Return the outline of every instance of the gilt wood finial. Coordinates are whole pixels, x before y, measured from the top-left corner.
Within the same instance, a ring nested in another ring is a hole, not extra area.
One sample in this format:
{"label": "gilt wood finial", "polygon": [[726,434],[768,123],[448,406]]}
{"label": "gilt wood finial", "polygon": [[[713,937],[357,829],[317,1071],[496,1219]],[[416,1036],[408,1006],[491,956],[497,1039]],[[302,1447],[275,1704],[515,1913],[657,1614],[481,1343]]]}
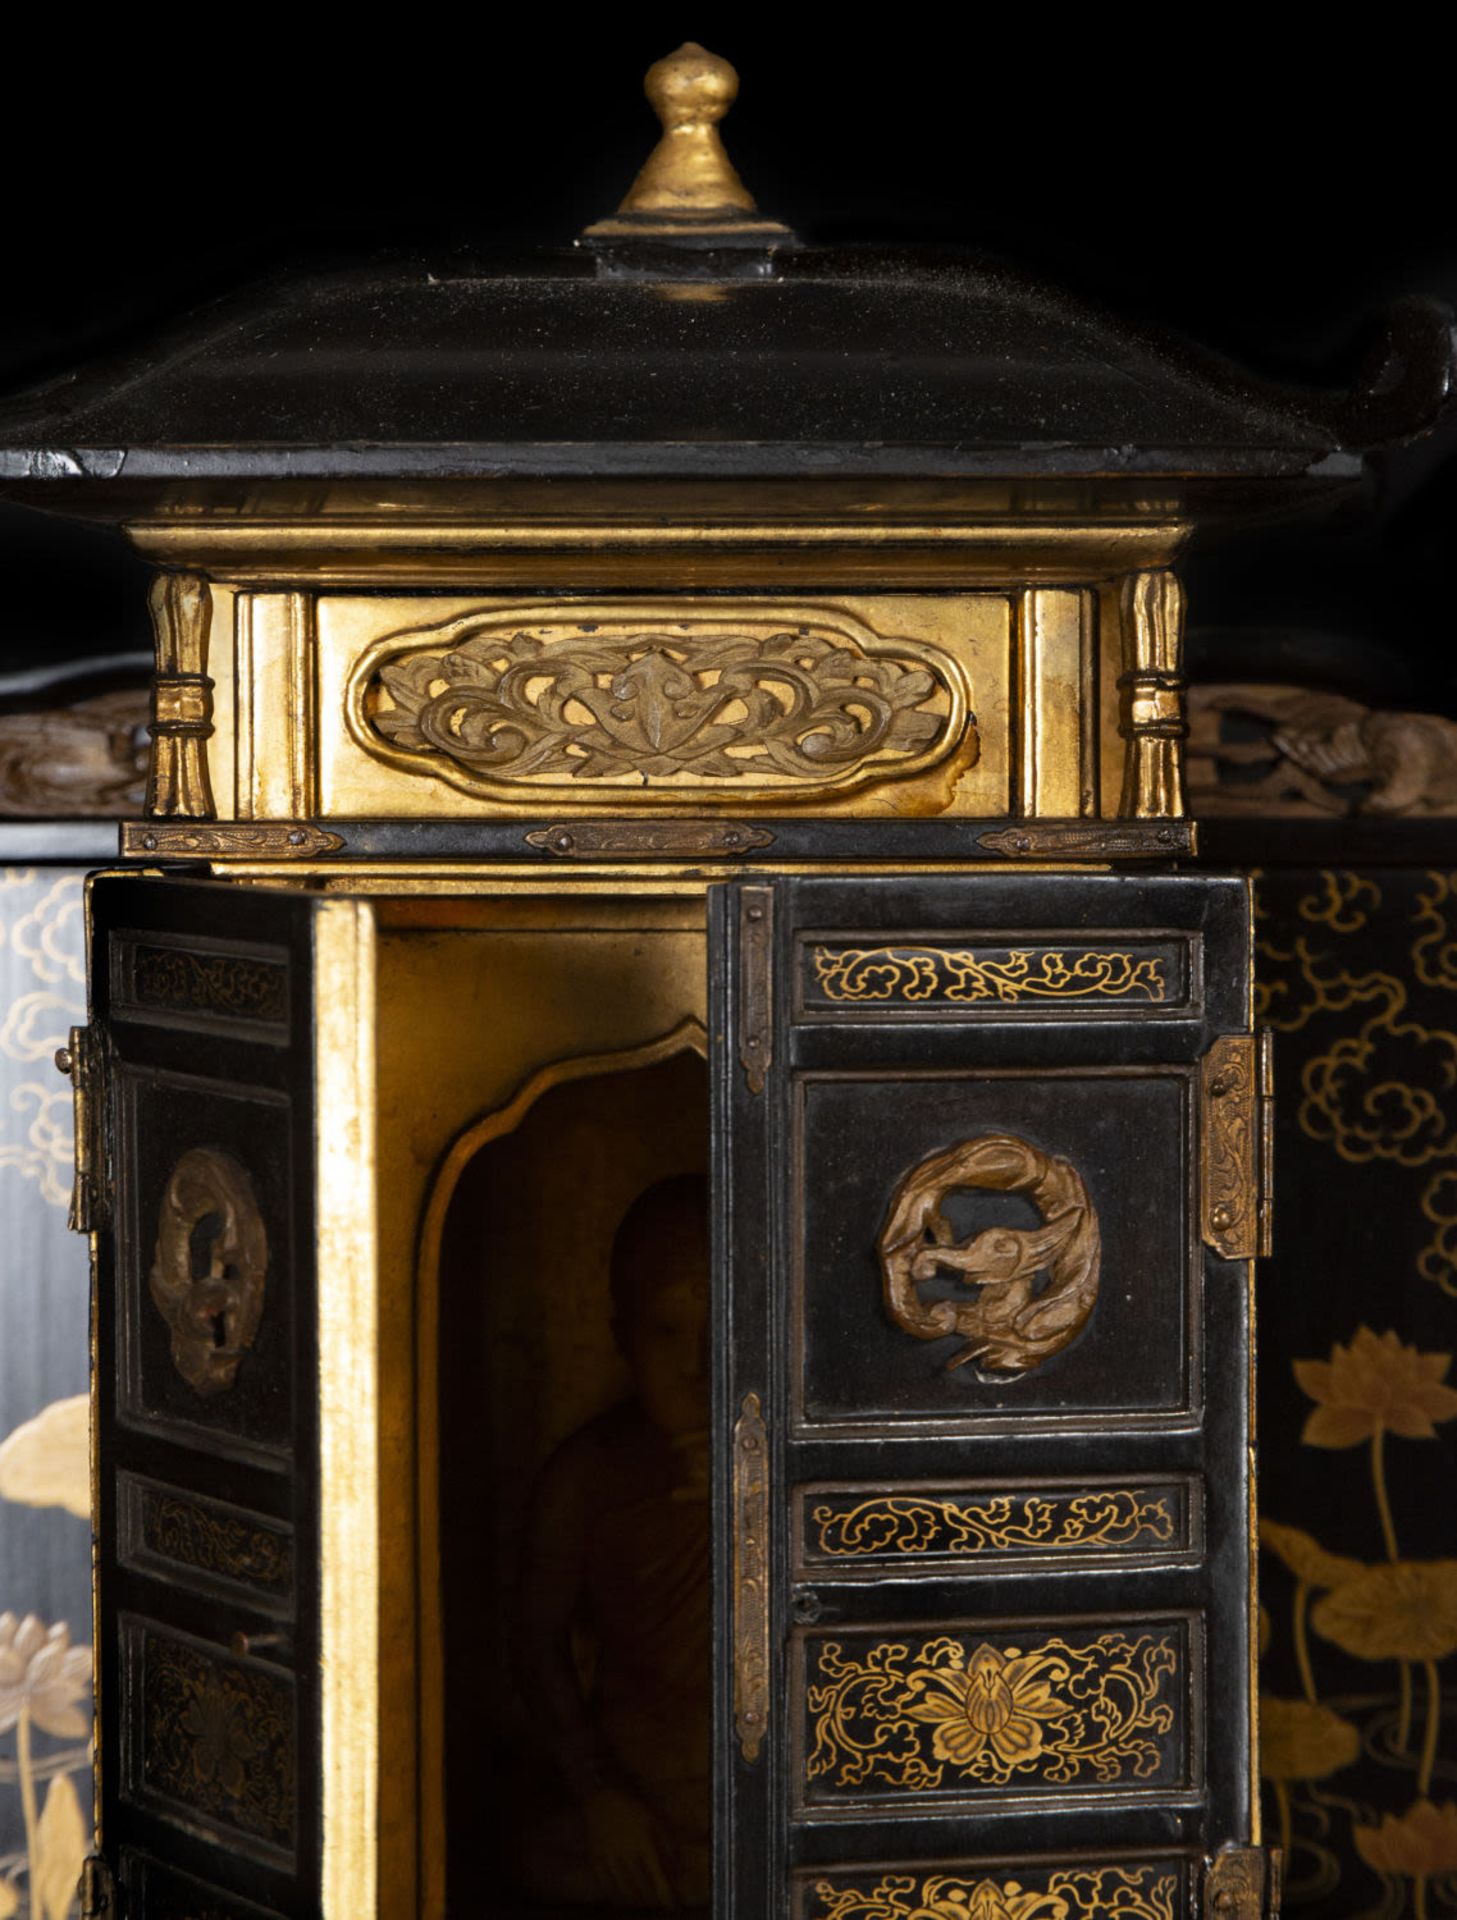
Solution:
{"label": "gilt wood finial", "polygon": [[788,228],[757,215],[755,203],[728,157],[718,127],[737,95],[739,80],[733,65],[694,42],[686,42],[675,52],[655,62],[645,75],[644,90],[662,125],[661,137],[614,215],[587,228],[587,238],[644,234],[788,236]]}

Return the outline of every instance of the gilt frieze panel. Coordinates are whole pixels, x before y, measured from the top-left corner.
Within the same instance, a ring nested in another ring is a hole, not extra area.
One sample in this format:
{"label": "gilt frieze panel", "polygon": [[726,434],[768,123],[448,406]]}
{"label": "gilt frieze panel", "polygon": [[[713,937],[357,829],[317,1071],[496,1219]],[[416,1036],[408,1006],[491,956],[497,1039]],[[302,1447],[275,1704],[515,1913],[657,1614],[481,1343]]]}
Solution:
{"label": "gilt frieze panel", "polygon": [[956,777],[976,761],[978,744],[965,669],[950,653],[922,639],[883,636],[843,610],[722,603],[715,608],[671,602],[562,609],[546,620],[538,607],[482,608],[439,624],[402,629],[373,644],[355,666],[346,698],[352,740],[371,760],[485,800],[545,807],[604,800],[616,805],[801,806],[939,770],[945,807]]}

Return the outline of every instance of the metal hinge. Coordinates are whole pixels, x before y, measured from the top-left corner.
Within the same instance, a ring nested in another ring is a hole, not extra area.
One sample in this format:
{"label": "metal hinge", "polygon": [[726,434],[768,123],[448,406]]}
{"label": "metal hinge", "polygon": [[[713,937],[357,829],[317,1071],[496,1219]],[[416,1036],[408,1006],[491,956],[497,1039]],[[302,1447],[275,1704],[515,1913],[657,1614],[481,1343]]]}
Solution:
{"label": "metal hinge", "polygon": [[773,887],[751,885],[740,888],[738,1052],[749,1090],[756,1095],[762,1093],[772,1060],[773,1038]]}
{"label": "metal hinge", "polygon": [[70,1230],[87,1234],[103,1225],[108,1211],[109,1190],[106,1175],[105,1123],[105,1092],[102,1051],[90,1027],[72,1027],[68,1045],[58,1050],[54,1059],[58,1070],[72,1081],[75,1142],[73,1187],[68,1219]]}
{"label": "metal hinge", "polygon": [[1268,1255],[1272,1247],[1273,1073],[1269,1032],[1225,1035],[1216,1040],[1200,1062],[1200,1236],[1221,1258],[1235,1260]]}
{"label": "metal hinge", "polygon": [[1203,1920],[1278,1920],[1281,1893],[1282,1859],[1279,1850],[1226,1843],[1206,1864],[1204,1880]]}
{"label": "metal hinge", "polygon": [[80,1897],[80,1920],[116,1920],[115,1881],[108,1866],[101,1857],[93,1855],[87,1858],[83,1866],[79,1889]]}

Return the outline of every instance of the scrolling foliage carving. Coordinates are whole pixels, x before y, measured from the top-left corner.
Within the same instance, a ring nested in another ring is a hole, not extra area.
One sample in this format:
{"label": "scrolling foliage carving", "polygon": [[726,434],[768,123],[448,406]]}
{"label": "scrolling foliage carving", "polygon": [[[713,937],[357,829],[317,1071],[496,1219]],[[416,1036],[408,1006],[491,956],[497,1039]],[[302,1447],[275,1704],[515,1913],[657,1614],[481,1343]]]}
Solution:
{"label": "scrolling foliage carving", "polygon": [[245,1351],[252,1345],[262,1314],[268,1253],[266,1230],[246,1170],[228,1154],[214,1148],[192,1148],[177,1161],[163,1195],[150,1282],[151,1297],[171,1331],[171,1356],[181,1376],[202,1395],[216,1394],[232,1386]]}
{"label": "scrolling foliage carving", "polygon": [[[985,1134],[935,1154],[908,1171],[896,1190],[878,1245],[886,1310],[899,1328],[925,1341],[959,1333],[967,1344],[946,1363],[953,1368],[974,1361],[982,1371],[1004,1374],[1028,1371],[1069,1345],[1085,1327],[1097,1299],[1101,1254],[1098,1219],[1077,1169],[1013,1134]],[[952,1192],[978,1188],[1025,1195],[1044,1215],[1038,1229],[989,1228],[958,1244],[943,1205]],[[966,1300],[923,1300],[917,1287],[948,1271],[976,1292]],[[1047,1275],[1047,1286],[1038,1291],[1038,1276]]]}
{"label": "scrolling foliage carving", "polygon": [[432,652],[396,644],[380,658],[365,686],[366,744],[387,742],[414,771],[437,773],[467,786],[553,783],[570,789],[616,782],[636,796],[666,783],[680,794],[727,784],[741,800],[750,788],[804,794],[904,774],[967,744],[961,701],[946,677],[909,653],[872,650],[831,625],[783,627],[747,614],[737,621],[687,622],[654,630],[643,621],[616,620],[514,631],[482,616],[451,623]]}
{"label": "scrolling foliage carving", "polygon": [[877,1785],[914,1793],[972,1784],[995,1789],[1016,1783],[1049,1786],[1169,1781],[1179,1769],[1167,1737],[1176,1730],[1175,1707],[1164,1686],[1181,1664],[1177,1637],[1170,1632],[1108,1632],[1003,1646],[986,1640],[969,1648],[956,1636],[927,1639],[914,1649],[906,1642],[873,1642],[857,1654],[830,1640],[816,1646],[806,1701],[814,1741],[807,1760],[808,1777],[840,1789]]}

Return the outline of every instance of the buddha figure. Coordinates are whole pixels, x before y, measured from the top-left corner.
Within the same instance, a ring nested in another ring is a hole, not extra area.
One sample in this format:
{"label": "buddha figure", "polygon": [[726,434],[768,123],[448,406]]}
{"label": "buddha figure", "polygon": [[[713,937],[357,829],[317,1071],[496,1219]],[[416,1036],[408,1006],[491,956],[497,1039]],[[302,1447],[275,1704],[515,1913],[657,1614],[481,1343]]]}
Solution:
{"label": "buddha figure", "polygon": [[711,1728],[707,1182],[690,1174],[657,1182],[634,1201],[616,1231],[611,1256],[612,1329],[632,1379],[630,1396],[570,1434],[545,1464],[532,1500],[514,1636],[528,1718],[549,1748],[563,1796],[547,1813],[524,1822],[516,1873],[523,1890],[543,1902],[631,1909],[707,1907],[709,1899]]}

